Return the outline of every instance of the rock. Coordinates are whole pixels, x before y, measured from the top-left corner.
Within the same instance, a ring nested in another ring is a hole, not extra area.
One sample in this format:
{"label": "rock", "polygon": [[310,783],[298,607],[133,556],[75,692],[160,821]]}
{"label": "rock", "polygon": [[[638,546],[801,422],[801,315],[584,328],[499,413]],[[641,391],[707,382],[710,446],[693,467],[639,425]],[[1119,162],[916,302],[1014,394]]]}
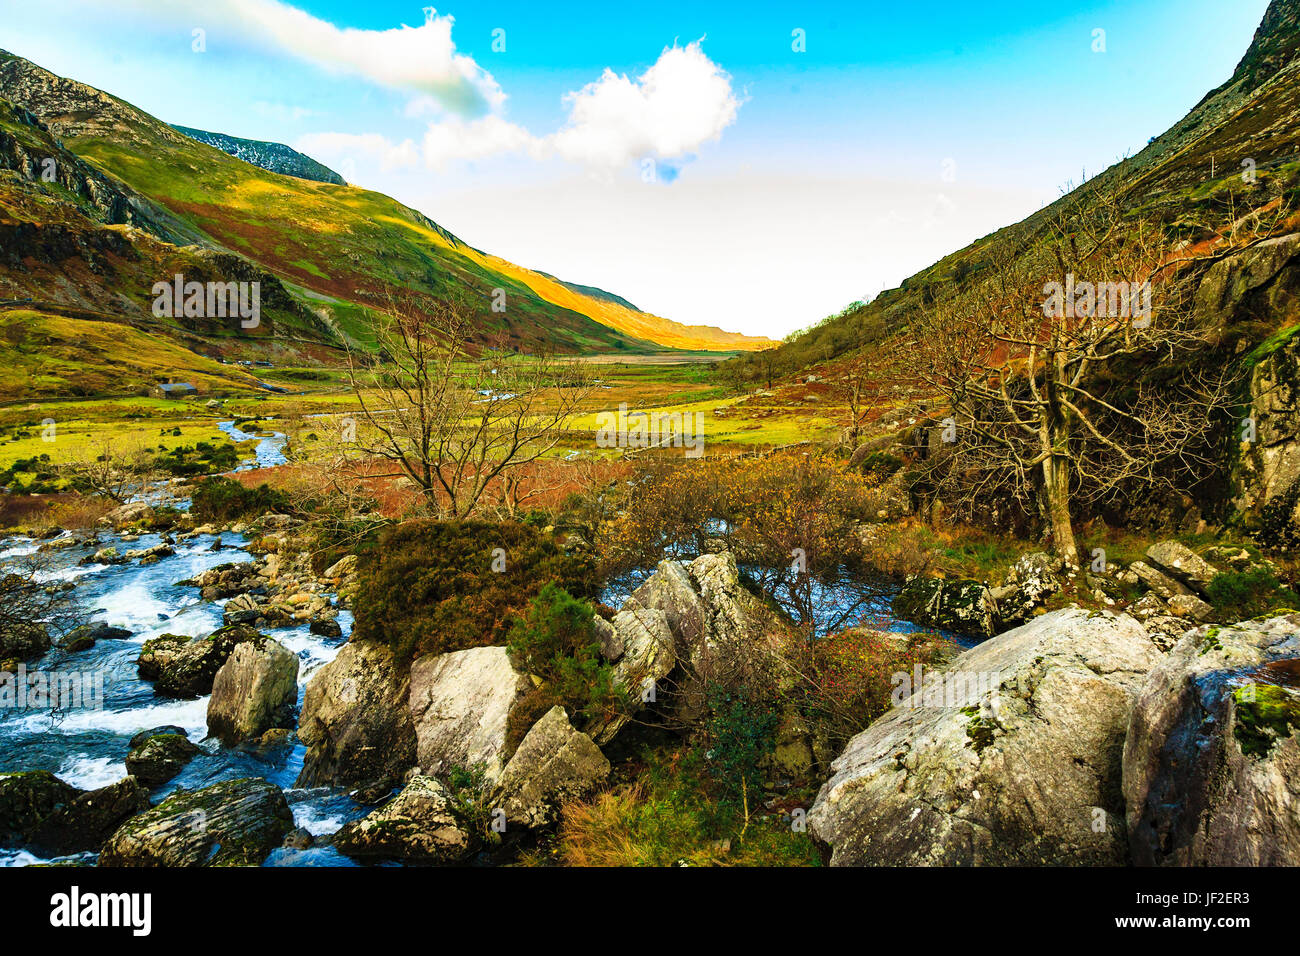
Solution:
{"label": "rock", "polygon": [[207,712],[208,732],[229,746],[259,735],[270,728],[292,726],[292,713],[297,701],[298,657],[273,639],[260,637],[237,645],[215,676]]}
{"label": "rock", "polygon": [[503,769],[502,758],[509,714],[517,700],[532,686],[527,677],[514,669],[505,647],[480,647],[417,659],[411,667],[409,707],[417,738],[417,763],[426,774],[445,773],[456,766],[467,769],[481,764],[487,783],[496,784]]}
{"label": "rock", "polygon": [[1152,545],[1147,551],[1146,555],[1151,564],[1165,573],[1175,578],[1202,596],[1207,594],[1208,585],[1220,571],[1188,548],[1176,540],[1165,540]]}
{"label": "rock", "polygon": [[593,615],[593,626],[597,633],[600,643],[602,656],[611,662],[617,662],[625,652],[623,641],[618,632],[612,624],[599,615]]}
{"label": "rock", "polygon": [[691,660],[698,654],[702,654],[707,640],[708,610],[696,589],[689,572],[683,564],[674,560],[660,561],[654,574],[631,595],[635,607],[659,610],[663,612],[683,658]]}
{"label": "rock", "polygon": [[154,511],[150,506],[142,502],[137,502],[123,505],[109,512],[99,519],[100,524],[106,525],[116,530],[145,522],[153,517]]}
{"label": "rock", "polygon": [[334,620],[317,619],[312,621],[309,627],[311,633],[329,638],[338,638],[342,636],[342,630],[339,624]]}
{"label": "rock", "polygon": [[179,790],[157,806],[128,820],[110,837],[100,853],[99,866],[168,867],[259,865],[294,827],[292,812],[279,788],[259,778],[244,778],[216,784],[196,791]]}
{"label": "rock", "polygon": [[311,848],[315,841],[314,836],[309,831],[304,828],[296,828],[287,835],[281,845],[284,848],[299,850],[305,850]]}
{"label": "rock", "polygon": [[775,747],[771,761],[777,770],[790,776],[801,777],[811,772],[815,763],[813,732],[806,721],[793,708],[783,713],[775,735]]}
{"label": "rock", "polygon": [[429,863],[448,863],[463,860],[473,849],[470,835],[454,814],[451,799],[444,787],[434,778],[418,773],[391,802],[360,820],[348,823],[333,836],[332,846],[346,855],[361,858],[383,858]]}
{"label": "rock", "polygon": [[989,637],[998,631],[1000,622],[998,605],[989,588],[981,582],[970,580],[946,580],[937,578],[917,576],[908,581],[892,601],[894,613],[902,619],[924,627],[934,627],[955,632]]}
{"label": "rock", "polygon": [[125,760],[127,772],[139,780],[142,785],[151,789],[162,785],[180,773],[194,756],[201,752],[200,748],[189,740],[183,731],[179,733],[156,733],[136,743],[140,736],[132,740],[132,748]]}
{"label": "rock", "polygon": [[93,791],[81,793],[42,819],[29,837],[28,845],[36,852],[49,857],[96,850],[129,818],[149,809],[148,791],[134,776],[128,776],[116,783]]}
{"label": "rock", "polygon": [[73,629],[64,636],[62,643],[63,648],[69,652],[76,652],[93,647],[96,642],[103,640],[124,640],[132,636],[132,632],[124,628],[114,627],[101,623],[93,625],[84,625]]}
{"label": "rock", "polygon": [[1179,594],[1188,595],[1193,593],[1190,589],[1174,578],[1141,561],[1136,561],[1129,565],[1128,570],[1137,576],[1140,582],[1163,599],[1167,600]]}
{"label": "rock", "polygon": [[508,823],[535,829],[553,823],[564,801],[585,796],[609,775],[610,763],[590,737],[575,730],[562,707],[555,706],[539,719],[527,733],[502,773],[496,801],[505,812]]}
{"label": "rock", "polygon": [[120,552],[116,547],[106,547],[96,551],[93,555],[88,563],[92,563],[110,565],[123,564],[128,560],[126,556]]}
{"label": "rock", "polygon": [[[255,630],[240,626],[227,626],[207,636],[196,637],[177,646],[172,654],[166,656],[166,646],[159,648],[166,658],[154,683],[154,692],[162,696],[184,699],[191,699],[211,694],[214,678],[238,645],[263,639]],[[147,641],[137,662],[143,676],[145,654],[151,652]],[[159,654],[155,650],[151,657],[156,660]]]}
{"label": "rock", "polygon": [[328,580],[336,580],[347,576],[354,573],[357,565],[357,556],[351,554],[345,556],[333,564],[323,572],[322,577]]}
{"label": "rock", "polygon": [[1169,599],[1168,606],[1171,613],[1178,617],[1188,617],[1203,623],[1214,617],[1215,611],[1212,606],[1195,595],[1176,595]]}
{"label": "rock", "polygon": [[942,672],[954,693],[951,707],[919,690],[852,739],[832,765],[833,777],[821,788],[809,816],[812,832],[832,847],[832,865],[1123,864],[1128,855],[1120,790],[1120,757],[1132,699],[1159,654],[1140,625],[1129,616],[1069,608],[1045,614],[961,654]]}
{"label": "rock", "polygon": [[148,680],[156,680],[167,666],[174,660],[181,650],[192,638],[188,636],[166,633],[145,641],[136,662],[140,678]]}
{"label": "rock", "polygon": [[129,748],[134,749],[141,746],[151,737],[162,735],[177,735],[188,739],[186,730],[176,725],[165,725],[141,731],[134,735],[129,742]]}
{"label": "rock", "polygon": [[1045,552],[1036,552],[1021,555],[1008,571],[1006,593],[996,594],[996,607],[1003,626],[1027,621],[1036,609],[1042,606],[1049,597],[1061,589],[1059,573],[1063,567],[1063,560]]}
{"label": "rock", "polygon": [[1168,607],[1165,601],[1153,592],[1148,592],[1127,608],[1127,613],[1143,622],[1154,616],[1168,614]]}
{"label": "rock", "polygon": [[48,771],[30,771],[26,772],[0,772],[0,846],[9,847],[21,845],[42,820],[74,799],[81,791],[64,782]]}
{"label": "rock", "polygon": [[409,708],[409,675],[398,665],[391,649],[378,643],[352,641],[343,645],[335,659],[322,667],[307,684],[298,728],[299,739],[308,747],[296,787],[363,783],[378,780],[398,780],[414,763],[416,738]]}
{"label": "rock", "polygon": [[1151,672],[1133,708],[1124,749],[1123,780],[1133,861],[1140,865],[1214,866],[1300,866],[1300,633],[1300,613],[1226,626],[1202,627],[1189,631]]}
{"label": "rock", "polygon": [[673,669],[676,663],[675,639],[663,611],[638,607],[631,598],[612,621],[616,643],[625,649],[613,669],[612,680],[615,686],[625,688],[634,707],[630,712],[616,714],[604,720],[598,720],[589,730],[594,740],[602,744],[611,740],[642,704],[658,698],[659,684]]}
{"label": "rock", "polygon": [[45,625],[35,622],[11,621],[0,632],[0,660],[32,661],[42,656],[52,647],[52,639]]}
{"label": "rock", "polygon": [[1157,614],[1147,618],[1143,623],[1153,643],[1163,652],[1167,651],[1173,647],[1189,628],[1189,620],[1167,614]]}

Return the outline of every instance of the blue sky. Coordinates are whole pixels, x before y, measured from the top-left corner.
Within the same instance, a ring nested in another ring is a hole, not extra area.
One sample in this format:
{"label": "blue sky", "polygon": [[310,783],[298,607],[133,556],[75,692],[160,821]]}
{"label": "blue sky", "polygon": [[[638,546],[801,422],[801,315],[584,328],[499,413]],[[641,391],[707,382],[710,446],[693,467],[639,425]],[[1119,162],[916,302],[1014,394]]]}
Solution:
{"label": "blue sky", "polygon": [[170,122],[296,145],[359,184],[395,195],[478,247],[573,281],[601,286],[670,318],[778,336],[900,280],[956,248],[1026,214],[1164,130],[1231,73],[1267,6],[1266,0],[1106,2],[746,3],[550,4],[446,0],[430,18],[418,3],[249,0],[46,0],[39,4],[0,0],[0,46],[113,93]]}

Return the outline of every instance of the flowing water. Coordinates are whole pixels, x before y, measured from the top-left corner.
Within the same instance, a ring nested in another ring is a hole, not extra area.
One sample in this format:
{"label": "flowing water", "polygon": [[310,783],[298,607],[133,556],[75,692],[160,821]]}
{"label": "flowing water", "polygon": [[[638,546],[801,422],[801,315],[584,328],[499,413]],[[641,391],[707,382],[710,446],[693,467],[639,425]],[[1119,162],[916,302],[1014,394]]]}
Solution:
{"label": "flowing water", "polygon": [[[100,534],[98,544],[52,551],[40,576],[50,582],[75,582],[77,596],[86,603],[88,623],[103,623],[132,631],[126,640],[99,640],[93,648],[70,655],[55,648],[40,661],[28,662],[28,669],[92,674],[104,684],[100,708],[72,708],[56,715],[47,710],[0,710],[0,771],[48,770],[70,784],[88,790],[114,783],[126,775],[124,760],[133,734],[162,725],[182,726],[202,750],[180,774],[152,794],[155,803],[179,787],[196,789],[229,779],[260,776],[284,789],[298,825],[317,835],[329,833],[367,812],[339,789],[293,790],[306,749],[299,742],[262,754],[251,748],[228,748],[205,738],[208,698],[177,700],[155,695],[151,683],[138,678],[135,662],[144,641],[165,633],[199,636],[221,627],[223,601],[201,601],[197,588],[176,584],[219,564],[251,561],[241,536],[223,533],[223,548],[211,551],[215,537],[203,535],[175,543],[175,555],[147,565],[79,563],[100,547],[141,550],[161,543],[161,535],[147,534],[126,543],[117,535]],[[332,639],[311,634],[307,625],[265,631],[299,657],[299,706],[306,681],[345,644],[352,627],[352,613],[340,610],[338,621],[344,636]],[[325,847],[306,850],[277,850],[266,865],[350,865],[349,859]],[[0,540],[0,571],[37,552],[41,542],[19,537]],[[259,441],[257,468],[283,462],[283,434]],[[0,865],[27,865],[41,860],[24,850],[0,850]],[[250,437],[226,422],[220,426],[238,442]]]}

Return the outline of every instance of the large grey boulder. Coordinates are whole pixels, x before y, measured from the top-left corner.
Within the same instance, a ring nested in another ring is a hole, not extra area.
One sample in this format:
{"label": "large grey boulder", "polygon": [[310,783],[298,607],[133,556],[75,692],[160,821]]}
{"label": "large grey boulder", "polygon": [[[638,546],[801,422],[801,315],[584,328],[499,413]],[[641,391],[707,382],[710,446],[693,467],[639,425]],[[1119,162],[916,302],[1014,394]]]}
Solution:
{"label": "large grey boulder", "polygon": [[611,765],[590,737],[575,730],[562,707],[556,706],[540,718],[528,732],[503,771],[496,801],[505,812],[508,823],[534,828],[542,827],[554,821],[563,802],[589,793],[608,776]]}
{"label": "large grey boulder", "polygon": [[417,741],[416,760],[424,774],[443,774],[454,768],[482,767],[485,781],[494,785],[501,775],[509,714],[518,700],[532,686],[527,676],[515,670],[504,647],[492,645],[421,658],[413,663],[410,674],[409,709]]}
{"label": "large grey boulder", "polygon": [[1187,633],[1150,673],[1134,705],[1124,749],[1123,782],[1133,860],[1140,865],[1225,866],[1300,865],[1300,614],[1288,614],[1261,621],[1198,628]]}
{"label": "large grey boulder", "polygon": [[280,788],[259,778],[244,778],[216,784],[196,791],[180,790],[150,810],[128,819],[109,839],[100,853],[99,866],[149,867],[258,866],[294,826],[293,816]]}
{"label": "large grey boulder", "polygon": [[336,657],[317,671],[305,689],[297,736],[308,748],[296,786],[303,787],[399,780],[415,762],[415,733],[408,707],[409,673],[398,664],[391,648],[378,643],[353,641],[343,645]]}
{"label": "large grey boulder", "polygon": [[460,861],[473,850],[471,836],[456,815],[450,796],[444,787],[434,778],[417,773],[394,800],[360,820],[348,823],[332,837],[331,845],[346,855],[359,858],[397,859],[425,863],[446,863]]}
{"label": "large grey boulder", "polygon": [[1045,614],[956,657],[942,673],[946,683],[937,694],[931,681],[852,739],[832,765],[832,777],[821,789],[809,814],[812,832],[831,846],[833,865],[1123,864],[1128,855],[1120,788],[1120,757],[1132,699],[1160,655],[1139,623],[1126,615],[1090,612],[1074,607]]}
{"label": "large grey boulder", "polygon": [[211,694],[215,676],[239,644],[263,639],[257,631],[243,626],[227,626],[207,635],[181,641],[176,635],[166,635],[144,644],[137,662],[142,677],[157,673],[153,690],[161,696],[185,699],[191,699]]}
{"label": "large grey boulder", "polygon": [[234,745],[276,727],[292,727],[292,713],[297,701],[298,657],[272,638],[260,638],[237,645],[215,676],[207,711],[208,733],[228,745]]}

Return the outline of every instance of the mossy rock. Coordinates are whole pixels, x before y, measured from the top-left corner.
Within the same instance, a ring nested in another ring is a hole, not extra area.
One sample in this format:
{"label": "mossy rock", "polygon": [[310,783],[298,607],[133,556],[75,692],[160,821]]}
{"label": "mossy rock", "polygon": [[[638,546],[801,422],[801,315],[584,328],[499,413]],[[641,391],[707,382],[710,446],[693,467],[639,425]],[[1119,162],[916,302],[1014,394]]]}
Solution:
{"label": "mossy rock", "polygon": [[1257,757],[1265,756],[1277,741],[1285,739],[1300,730],[1300,695],[1293,691],[1274,685],[1253,683],[1234,689],[1235,718],[1234,733],[1244,754]]}

